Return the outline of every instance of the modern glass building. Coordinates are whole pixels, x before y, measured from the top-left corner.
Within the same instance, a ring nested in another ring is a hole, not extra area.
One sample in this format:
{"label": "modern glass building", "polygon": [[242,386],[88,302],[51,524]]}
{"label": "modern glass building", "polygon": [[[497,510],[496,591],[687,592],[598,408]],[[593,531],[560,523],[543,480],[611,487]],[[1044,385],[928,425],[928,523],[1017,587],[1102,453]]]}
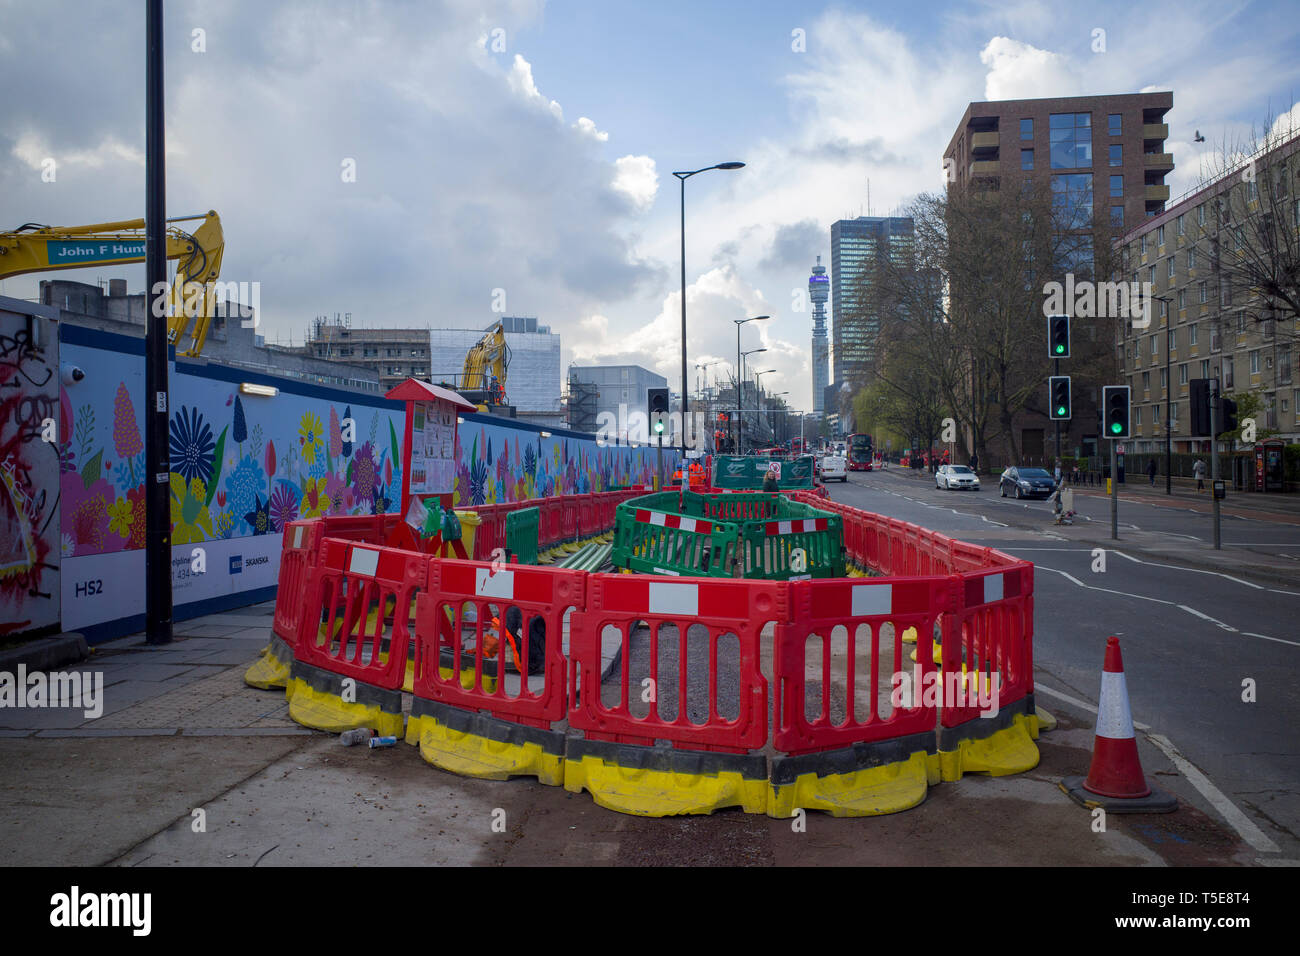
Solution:
{"label": "modern glass building", "polygon": [[880,326],[879,317],[863,313],[860,302],[863,266],[871,259],[888,257],[896,259],[909,253],[914,234],[914,223],[910,217],[862,217],[834,222],[831,229],[831,284],[833,315],[833,367],[835,384],[861,382],[874,364],[876,341]]}

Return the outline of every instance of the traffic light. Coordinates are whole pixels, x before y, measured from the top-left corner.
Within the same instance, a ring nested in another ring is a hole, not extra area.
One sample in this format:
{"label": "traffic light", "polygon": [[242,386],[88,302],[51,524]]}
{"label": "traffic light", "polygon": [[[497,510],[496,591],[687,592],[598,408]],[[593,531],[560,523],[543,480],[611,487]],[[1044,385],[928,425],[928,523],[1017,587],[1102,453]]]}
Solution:
{"label": "traffic light", "polygon": [[1240,426],[1238,419],[1238,406],[1235,401],[1225,397],[1220,397],[1221,409],[1220,434],[1236,431]]}
{"label": "traffic light", "polygon": [[1189,396],[1191,435],[1196,436],[1210,436],[1212,428],[1211,419],[1210,390],[1210,379],[1193,379],[1190,381]]}
{"label": "traffic light", "polygon": [[1130,437],[1130,399],[1131,391],[1129,386],[1103,386],[1103,437],[1111,439],[1122,439]]}
{"label": "traffic light", "polygon": [[1049,381],[1049,419],[1056,420],[1067,420],[1071,418],[1071,380],[1069,376],[1050,376]]}
{"label": "traffic light", "polygon": [[648,415],[652,437],[661,437],[665,431],[668,425],[669,407],[669,390],[665,388],[648,388],[647,392],[648,404]]}
{"label": "traffic light", "polygon": [[1070,321],[1069,316],[1063,315],[1048,316],[1048,336],[1049,356],[1057,359],[1068,358],[1070,354]]}

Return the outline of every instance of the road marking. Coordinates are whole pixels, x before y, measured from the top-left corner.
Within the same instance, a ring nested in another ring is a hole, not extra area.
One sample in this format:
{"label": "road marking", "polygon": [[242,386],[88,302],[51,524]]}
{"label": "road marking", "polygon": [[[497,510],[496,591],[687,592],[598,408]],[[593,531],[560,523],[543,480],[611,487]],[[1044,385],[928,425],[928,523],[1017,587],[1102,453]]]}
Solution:
{"label": "road marking", "polygon": [[[1206,776],[1181,754],[1166,736],[1151,733],[1151,726],[1134,721],[1133,727],[1142,732],[1152,744],[1162,751],[1184,776],[1238,833],[1243,839],[1257,851],[1275,853],[1280,852],[1280,848],[1222,793]],[[1087,702],[1048,687],[1035,685],[1035,695],[1041,692],[1071,704],[1091,713],[1097,713],[1097,707]]]}
{"label": "road marking", "polygon": [[1148,733],[1148,739],[1164,753],[1196,788],[1218,811],[1246,842],[1258,851],[1276,853],[1280,852],[1280,848],[1224,795],[1206,776],[1183,756],[1165,736]]}
{"label": "road marking", "polygon": [[1241,632],[1245,636],[1250,636],[1260,638],[1266,640],[1282,643],[1294,646],[1300,647],[1300,642],[1289,641],[1251,632]]}

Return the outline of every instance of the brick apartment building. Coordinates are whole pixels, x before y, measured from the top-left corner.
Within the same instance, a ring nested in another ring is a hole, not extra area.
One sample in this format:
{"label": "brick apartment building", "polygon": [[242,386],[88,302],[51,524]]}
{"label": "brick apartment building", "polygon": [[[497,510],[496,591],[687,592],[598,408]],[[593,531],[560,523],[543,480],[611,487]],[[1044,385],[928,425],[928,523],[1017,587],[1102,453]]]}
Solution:
{"label": "brick apartment building", "polygon": [[[1049,182],[1054,198],[1067,200],[1081,219],[1116,237],[1162,213],[1170,194],[1164,178],[1174,169],[1173,157],[1164,147],[1169,131],[1164,117],[1174,104],[1172,92],[1068,97],[969,103],[943,155],[951,189],[1006,190],[1026,181]],[[1063,425],[1062,450],[1064,455],[1098,453],[1100,388],[1108,382],[1074,380],[1072,419]],[[1055,423],[1046,418],[1046,372],[1041,393],[1012,420],[1025,462],[1048,463],[1054,454]],[[1080,357],[1103,354],[1110,336],[1089,335],[1088,319],[1075,323],[1073,352]],[[1078,270],[1092,272],[1091,255],[1086,255]],[[1046,324],[1041,348],[1046,362]],[[1071,374],[1067,362],[1061,374]]]}

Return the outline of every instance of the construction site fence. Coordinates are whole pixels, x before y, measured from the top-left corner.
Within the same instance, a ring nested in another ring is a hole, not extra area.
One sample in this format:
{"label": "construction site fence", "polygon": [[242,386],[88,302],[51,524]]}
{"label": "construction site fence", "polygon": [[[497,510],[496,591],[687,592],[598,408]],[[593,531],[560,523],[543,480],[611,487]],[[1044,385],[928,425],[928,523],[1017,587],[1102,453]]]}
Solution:
{"label": "construction site fence", "polygon": [[[600,803],[633,812],[702,812],[684,807],[738,805],[760,812],[790,800],[835,811],[836,800],[808,795],[806,778],[842,772],[862,774],[899,759],[918,772],[923,797],[926,755],[951,756],[952,772],[1012,765],[958,759],[991,710],[1002,716],[987,728],[1004,728],[1016,715],[1033,714],[1033,568],[1028,562],[813,496],[843,524],[852,555],[878,577],[778,581],[611,573],[431,556],[382,545],[390,517],[338,525],[353,537],[335,537],[332,518],[286,524],[275,630],[292,648],[298,690],[290,696],[291,715],[311,726],[309,703],[352,679],[357,726],[402,726],[402,689],[414,695],[406,732],[428,760],[458,772],[497,778],[521,774],[590,791]],[[612,766],[681,775],[685,768],[738,781],[729,797],[656,797],[643,800],[602,774]],[[574,509],[568,526],[583,534],[634,503],[597,494],[548,499],[533,504],[544,547],[547,508]],[[760,508],[757,523],[786,520],[781,513],[811,511],[809,502],[737,502],[735,509]],[[920,692],[935,680],[980,690],[960,699]],[[523,503],[489,506],[506,516]],[[599,517],[593,525],[582,520],[583,507]],[[481,742],[468,758],[464,741]],[[899,696],[900,677],[914,692]]]}

